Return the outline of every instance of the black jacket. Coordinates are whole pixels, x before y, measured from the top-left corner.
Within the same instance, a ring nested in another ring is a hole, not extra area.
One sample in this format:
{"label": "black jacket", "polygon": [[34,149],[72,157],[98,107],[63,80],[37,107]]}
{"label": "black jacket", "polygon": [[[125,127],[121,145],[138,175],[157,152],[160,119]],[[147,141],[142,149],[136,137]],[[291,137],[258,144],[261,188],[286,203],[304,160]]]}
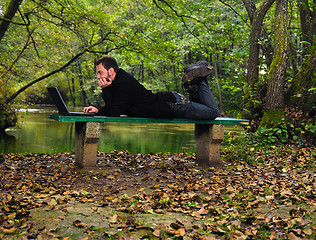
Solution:
{"label": "black jacket", "polygon": [[133,76],[121,69],[119,69],[116,74],[115,78],[111,85],[107,87],[102,89],[102,98],[104,99],[106,106],[101,108],[100,107],[99,115],[103,115],[115,117],[115,116],[126,115],[130,117],[143,117],[166,118],[170,118],[174,117],[173,110],[168,103],[175,102],[175,98],[172,92],[160,92],[155,94],[148,90],[136,80]]}

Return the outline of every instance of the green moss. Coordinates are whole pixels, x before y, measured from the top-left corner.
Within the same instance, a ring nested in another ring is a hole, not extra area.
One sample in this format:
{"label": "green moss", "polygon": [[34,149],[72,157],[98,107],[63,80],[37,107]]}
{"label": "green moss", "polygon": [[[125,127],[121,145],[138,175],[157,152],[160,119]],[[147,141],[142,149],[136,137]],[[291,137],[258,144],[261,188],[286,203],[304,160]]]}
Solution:
{"label": "green moss", "polygon": [[259,128],[264,127],[268,128],[273,127],[275,127],[279,125],[282,120],[285,116],[284,109],[275,109],[277,110],[272,110],[265,112],[261,120]]}
{"label": "green moss", "polygon": [[315,106],[316,102],[315,97],[315,91],[311,90],[316,88],[316,84],[315,78],[316,64],[316,51],[313,51],[310,56],[305,62],[298,73],[293,80],[290,87],[287,91],[285,96],[285,100],[288,106],[298,107],[306,113],[311,111],[311,109]]}

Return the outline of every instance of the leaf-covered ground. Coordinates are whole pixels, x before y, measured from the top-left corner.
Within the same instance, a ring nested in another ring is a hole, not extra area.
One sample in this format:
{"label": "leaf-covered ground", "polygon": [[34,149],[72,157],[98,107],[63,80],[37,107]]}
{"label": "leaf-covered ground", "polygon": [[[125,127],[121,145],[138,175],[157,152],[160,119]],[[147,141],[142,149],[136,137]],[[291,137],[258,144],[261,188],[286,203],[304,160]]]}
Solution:
{"label": "leaf-covered ground", "polygon": [[288,148],[255,153],[258,163],[248,164],[242,161],[228,162],[227,152],[225,167],[202,169],[194,163],[194,156],[179,154],[130,154],[126,152],[98,153],[98,168],[93,170],[80,170],[74,166],[74,155],[70,153],[48,155],[40,154],[14,154],[0,155],[0,203],[0,239],[174,239],[315,239],[316,234],[315,169],[315,147],[300,148],[295,154]]}

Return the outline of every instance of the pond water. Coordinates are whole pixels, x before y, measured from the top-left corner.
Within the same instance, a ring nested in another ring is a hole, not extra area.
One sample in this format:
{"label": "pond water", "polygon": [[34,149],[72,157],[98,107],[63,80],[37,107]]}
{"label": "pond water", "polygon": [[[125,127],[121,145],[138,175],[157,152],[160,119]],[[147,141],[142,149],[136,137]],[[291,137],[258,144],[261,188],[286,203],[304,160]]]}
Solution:
{"label": "pond water", "polygon": [[[182,124],[178,125],[174,124],[138,123],[102,123],[100,137],[98,145],[98,150],[102,152],[110,152],[114,150],[126,150],[132,153],[166,153],[195,152],[194,124]],[[18,113],[18,124],[16,127],[7,129],[6,134],[0,137],[0,153],[43,153],[72,152],[75,150],[75,124],[72,122],[60,122],[53,120],[47,118],[50,113],[57,113],[54,108],[32,108],[34,109],[22,110]]]}

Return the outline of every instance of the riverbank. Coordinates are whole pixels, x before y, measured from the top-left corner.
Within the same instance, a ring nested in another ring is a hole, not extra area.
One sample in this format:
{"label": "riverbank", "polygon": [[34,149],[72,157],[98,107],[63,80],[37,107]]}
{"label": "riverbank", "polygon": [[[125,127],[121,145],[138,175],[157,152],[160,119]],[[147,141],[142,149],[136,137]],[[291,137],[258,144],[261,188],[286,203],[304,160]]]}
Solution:
{"label": "riverbank", "polygon": [[5,239],[90,239],[223,239],[285,239],[314,239],[316,228],[315,213],[316,209],[315,194],[315,147],[300,147],[294,158],[290,147],[267,153],[256,153],[261,163],[229,162],[229,153],[225,156],[226,162],[225,167],[218,169],[202,169],[194,163],[194,155],[176,154],[130,154],[126,152],[98,153],[98,168],[90,171],[77,169],[74,164],[74,157],[73,153],[43,154],[8,154],[0,155],[1,183],[0,238]]}

